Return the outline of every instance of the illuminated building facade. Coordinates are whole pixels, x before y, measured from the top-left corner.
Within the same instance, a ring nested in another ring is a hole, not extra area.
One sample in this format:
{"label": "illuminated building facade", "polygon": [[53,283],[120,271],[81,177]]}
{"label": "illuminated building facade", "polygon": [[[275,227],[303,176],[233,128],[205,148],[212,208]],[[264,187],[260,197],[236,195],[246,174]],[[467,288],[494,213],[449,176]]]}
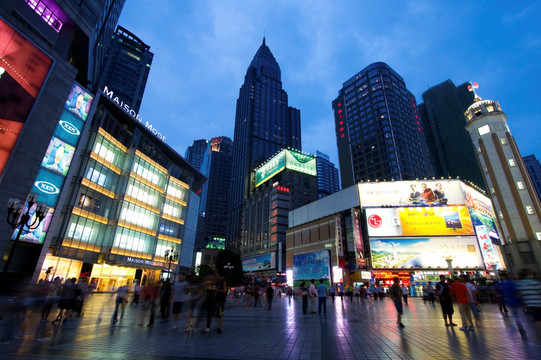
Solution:
{"label": "illuminated building facade", "polygon": [[[60,195],[59,203],[63,204],[53,220],[35,277],[41,280],[45,275],[42,269],[52,268],[50,276],[86,278],[92,286],[101,291],[108,291],[122,285],[130,285],[136,282],[144,285],[157,281],[170,266],[172,271],[178,267],[190,269],[194,264],[182,264],[183,259],[193,260],[193,245],[200,199],[199,194],[205,178],[179,155],[150,131],[148,123],[132,116],[102,92],[97,97],[81,142],[73,157],[81,159],[68,174],[69,185]],[[169,263],[164,256],[171,249],[179,254],[179,258]]]}
{"label": "illuminated building facade", "polygon": [[469,107],[465,113],[467,123],[466,128],[470,134],[480,166],[497,214],[498,220],[503,233],[502,242],[508,266],[516,272],[525,267],[541,273],[541,206],[535,190],[517,145],[507,124],[507,116],[502,110],[498,102],[490,100],[482,100],[476,96],[476,102]]}
{"label": "illuminated building facade", "polygon": [[458,178],[469,181],[482,189],[486,190],[483,177],[474,152],[469,134],[465,129],[466,124],[463,113],[474,101],[473,93],[468,90],[468,82],[456,87],[450,79],[429,89],[422,94],[423,102],[418,107],[428,148],[436,178]]}
{"label": "illuminated building facade", "polygon": [[151,66],[154,54],[150,50],[150,46],[146,44],[131,32],[118,25],[114,34],[102,68],[100,70],[100,76],[98,82],[98,90],[102,90],[106,86],[110,89],[136,112],[139,112]]}
{"label": "illuminated building facade", "polygon": [[234,146],[233,150],[228,227],[226,242],[228,249],[235,252],[240,252],[240,231],[244,204],[250,193],[250,178],[255,168],[275,154],[285,148],[302,149],[300,111],[288,105],[288,94],[282,89],[281,70],[275,58],[263,39],[263,43],[259,48],[247,70],[244,83],[240,89],[236,109],[234,132]]}
{"label": "illuminated building facade", "polygon": [[[0,31],[3,35],[0,39],[0,145],[0,203],[6,204],[10,198],[25,199],[35,184],[41,165],[65,108],[66,101],[76,82],[86,87],[89,76],[89,44],[99,21],[114,21],[101,16],[105,10],[105,2],[95,2],[90,8],[86,2],[60,2],[52,0],[3,0],[0,9]],[[32,275],[42,248],[42,240],[37,241],[23,237],[16,247],[7,276],[17,280]],[[13,231],[5,221],[0,221],[0,269],[4,268]],[[1,206],[0,217],[6,219],[6,206]],[[43,197],[38,197],[37,201],[42,203]]]}
{"label": "illuminated building facade", "polygon": [[193,141],[192,145],[188,146],[185,153],[185,159],[197,169],[197,170],[201,171],[205,155],[208,150],[209,141],[205,139],[201,139]]}
{"label": "illuminated building facade", "polygon": [[403,180],[432,177],[432,171],[414,96],[408,90],[402,77],[385,63],[378,62],[370,65],[345,82],[337,97],[332,103],[335,121],[335,127],[342,189],[361,181],[373,180]]}
{"label": "illuminated building facade", "polygon": [[241,246],[241,255],[244,272],[253,272],[257,277],[264,278],[269,277],[273,278],[280,274],[285,273],[285,256],[286,252],[285,241],[288,224],[288,212],[318,199],[317,172],[315,157],[298,151],[284,149],[260,166],[255,169],[253,178],[255,183],[254,190],[245,204],[243,212]]}

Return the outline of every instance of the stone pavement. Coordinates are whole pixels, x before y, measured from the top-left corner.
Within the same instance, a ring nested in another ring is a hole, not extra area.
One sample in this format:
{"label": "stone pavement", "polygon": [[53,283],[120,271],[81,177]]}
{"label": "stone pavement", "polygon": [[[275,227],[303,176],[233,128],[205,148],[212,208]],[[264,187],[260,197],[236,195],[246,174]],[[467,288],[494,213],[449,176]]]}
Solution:
{"label": "stone pavement", "polygon": [[[463,332],[456,327],[444,327],[439,305],[424,304],[421,299],[411,297],[402,318],[406,328],[401,330],[395,323],[396,312],[390,300],[359,304],[338,298],[334,304],[328,298],[327,315],[302,314],[300,298],[290,303],[283,297],[273,302],[271,312],[263,308],[249,309],[242,308],[240,299],[229,298],[226,305],[222,335],[215,334],[216,322],[214,318],[212,332],[204,335],[200,331],[184,333],[184,320],[178,330],[171,331],[171,320],[157,319],[154,327],[136,326],[143,315],[141,306],[127,306],[124,317],[115,325],[110,322],[115,298],[109,294],[93,294],[86,300],[84,317],[71,319],[62,325],[41,324],[39,311],[23,322],[24,337],[1,345],[0,359],[209,359],[507,359],[541,359],[541,334],[536,332],[530,319],[523,315],[528,336],[521,337],[511,318],[501,316],[496,305],[483,305],[482,320],[477,321],[475,331]],[[455,322],[460,324],[460,317],[455,307]],[[57,313],[53,310],[50,319]]]}

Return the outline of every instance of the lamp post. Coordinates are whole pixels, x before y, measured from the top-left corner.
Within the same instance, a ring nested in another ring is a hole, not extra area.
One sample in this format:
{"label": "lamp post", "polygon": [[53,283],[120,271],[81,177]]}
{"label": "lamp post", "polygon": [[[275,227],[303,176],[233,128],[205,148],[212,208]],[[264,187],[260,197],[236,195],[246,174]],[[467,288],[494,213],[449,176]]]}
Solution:
{"label": "lamp post", "polygon": [[[2,272],[0,283],[4,283],[6,275],[14,255],[15,249],[20,239],[22,232],[25,227],[32,231],[36,229],[41,223],[48,213],[49,209],[44,203],[36,203],[38,195],[34,193],[30,193],[26,199],[27,205],[26,212],[23,213],[25,207],[25,203],[21,203],[19,199],[9,199],[7,206],[7,223],[14,229],[18,230],[15,240],[11,245],[10,251]],[[35,204],[36,206],[35,212],[31,214],[30,212]]]}
{"label": "lamp post", "polygon": [[171,268],[172,262],[177,260],[179,256],[179,253],[172,248],[170,249],[165,250],[165,259],[169,262],[168,269],[168,279],[171,280]]}
{"label": "lamp post", "polygon": [[447,245],[444,245],[442,249],[442,258],[447,262],[448,268],[450,274],[450,278],[454,277],[453,276],[453,272],[452,261],[454,260],[455,256],[451,251]]}
{"label": "lamp post", "polygon": [[226,263],[228,264],[223,266],[224,270],[226,270],[227,281],[226,282],[229,288],[230,282],[230,272],[233,268],[234,270],[234,265],[231,265],[230,263]]}

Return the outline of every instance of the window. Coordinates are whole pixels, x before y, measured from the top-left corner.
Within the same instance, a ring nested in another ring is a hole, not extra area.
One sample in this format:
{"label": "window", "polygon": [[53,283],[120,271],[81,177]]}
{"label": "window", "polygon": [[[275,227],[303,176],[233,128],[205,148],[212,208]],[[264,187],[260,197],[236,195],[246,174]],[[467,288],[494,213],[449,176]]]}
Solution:
{"label": "window", "polygon": [[508,159],[509,165],[512,167],[516,166],[516,164],[514,160],[515,159]]}
{"label": "window", "polygon": [[500,138],[500,141],[502,145],[507,145],[508,143],[506,138]]}
{"label": "window", "polygon": [[524,189],[524,185],[522,181],[517,181],[517,185],[518,189],[522,189],[520,190]]}
{"label": "window", "polygon": [[478,128],[478,132],[479,136],[482,136],[488,133],[490,133],[490,128],[488,124],[485,125]]}
{"label": "window", "polygon": [[532,206],[528,206],[530,205],[526,206],[526,210],[527,214],[532,215],[534,214]]}
{"label": "window", "polygon": [[89,167],[85,176],[85,178],[86,178],[95,183],[96,183],[101,186],[104,186],[106,178],[106,175],[98,171],[91,167]]}

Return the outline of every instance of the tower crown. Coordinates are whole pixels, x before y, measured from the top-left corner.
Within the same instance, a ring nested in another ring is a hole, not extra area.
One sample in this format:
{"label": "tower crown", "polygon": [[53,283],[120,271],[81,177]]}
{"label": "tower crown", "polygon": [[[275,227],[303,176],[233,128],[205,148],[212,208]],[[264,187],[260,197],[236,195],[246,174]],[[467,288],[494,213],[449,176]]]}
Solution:
{"label": "tower crown", "polygon": [[498,102],[491,100],[480,100],[471,105],[464,114],[468,122],[470,122],[475,119],[484,115],[491,113],[503,112]]}

